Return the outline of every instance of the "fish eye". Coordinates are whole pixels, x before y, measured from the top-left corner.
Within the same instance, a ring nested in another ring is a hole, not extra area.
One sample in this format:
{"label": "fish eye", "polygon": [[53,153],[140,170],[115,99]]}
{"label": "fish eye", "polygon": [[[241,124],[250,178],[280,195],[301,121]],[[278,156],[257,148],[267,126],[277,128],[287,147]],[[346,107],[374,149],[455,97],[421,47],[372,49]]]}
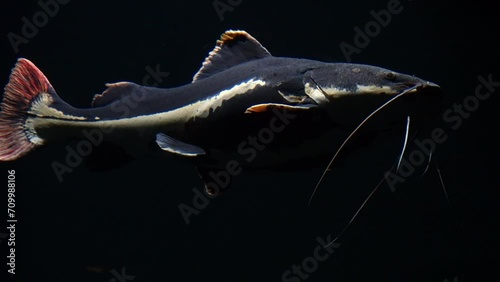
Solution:
{"label": "fish eye", "polygon": [[385,79],[392,80],[394,80],[396,78],[396,74],[393,72],[389,72],[385,74]]}

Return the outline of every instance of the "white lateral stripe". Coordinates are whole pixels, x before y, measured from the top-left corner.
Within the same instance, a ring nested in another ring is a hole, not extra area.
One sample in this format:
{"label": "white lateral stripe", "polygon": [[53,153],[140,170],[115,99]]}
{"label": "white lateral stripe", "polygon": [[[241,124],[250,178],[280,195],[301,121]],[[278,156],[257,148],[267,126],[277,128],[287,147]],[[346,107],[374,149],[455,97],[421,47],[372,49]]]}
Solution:
{"label": "white lateral stripe", "polygon": [[[253,78],[248,81],[241,83],[208,98],[167,112],[163,112],[146,115],[137,116],[112,120],[93,120],[88,123],[73,123],[77,120],[71,120],[65,121],[61,120],[55,121],[60,124],[71,123],[72,128],[79,126],[86,127],[90,126],[97,127],[132,128],[154,128],[158,127],[162,131],[166,129],[173,129],[182,128],[187,121],[195,117],[206,118],[212,112],[221,106],[224,101],[229,100],[237,96],[242,95],[257,87],[266,85],[265,81]],[[46,122],[42,119],[38,119],[37,122],[40,126]]]}
{"label": "white lateral stripe", "polygon": [[240,83],[241,84],[236,85],[229,89],[221,91],[218,95],[215,95],[205,100],[197,102],[193,104],[203,109],[201,113],[195,116],[203,118],[207,118],[210,113],[214,111],[221,106],[224,101],[232,99],[236,96],[244,94],[258,86],[265,86],[266,82],[258,79],[254,80],[253,78],[248,81]]}
{"label": "white lateral stripe", "polygon": [[253,78],[248,81],[238,84],[229,89],[221,91],[219,94],[211,96],[210,98],[190,104],[180,108],[167,112],[169,120],[179,122],[183,124],[194,117],[204,118],[208,117],[210,113],[214,112],[217,108],[221,107],[223,102],[231,99],[237,96],[245,94],[249,91],[254,89],[258,86],[265,86],[266,82],[260,79],[254,80]]}
{"label": "white lateral stripe", "polygon": [[365,93],[372,94],[395,94],[399,92],[389,86],[385,86],[365,85],[359,85],[358,83],[356,91],[359,94]]}
{"label": "white lateral stripe", "polygon": [[305,91],[307,95],[317,102],[329,102],[325,95],[333,97],[338,97],[346,95],[381,94],[396,94],[399,92],[389,86],[363,85],[357,84],[354,92],[344,88],[330,87],[321,87],[321,90],[317,87],[311,87],[308,82],[305,85]]}
{"label": "white lateral stripe", "polygon": [[47,93],[41,93],[34,101],[32,105],[29,110],[29,113],[37,116],[44,117],[53,117],[62,119],[75,120],[86,120],[86,117],[81,117],[69,115],[55,109],[49,106],[53,103],[53,98]]}
{"label": "white lateral stripe", "polygon": [[331,96],[339,96],[348,94],[352,94],[351,92],[347,90],[342,88],[330,87],[326,87],[321,89],[328,95]]}

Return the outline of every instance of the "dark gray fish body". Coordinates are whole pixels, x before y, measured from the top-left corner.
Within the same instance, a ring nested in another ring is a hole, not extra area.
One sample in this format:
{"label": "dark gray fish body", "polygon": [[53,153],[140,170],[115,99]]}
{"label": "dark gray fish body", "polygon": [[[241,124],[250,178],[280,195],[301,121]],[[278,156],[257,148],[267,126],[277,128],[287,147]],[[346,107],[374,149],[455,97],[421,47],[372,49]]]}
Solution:
{"label": "dark gray fish body", "polygon": [[[337,132],[348,132],[367,115],[390,98],[412,87],[416,87],[413,96],[428,97],[423,90],[437,90],[438,86],[418,78],[367,65],[335,63],[327,63],[303,59],[273,57],[262,45],[244,31],[229,31],[224,33],[190,84],[174,88],[164,89],[142,86],[128,82],[109,84],[107,90],[93,99],[92,108],[78,109],[69,105],[59,98],[45,76],[28,60],[20,59],[13,71],[5,91],[0,118],[0,159],[5,160],[17,159],[34,148],[58,139],[73,137],[85,138],[91,132],[102,131],[105,140],[131,147],[144,149],[155,142],[164,151],[191,159],[203,170],[212,169],[223,169],[227,161],[236,160],[243,166],[256,168],[277,167],[292,163],[307,166],[311,164],[304,160],[329,156],[344,135]],[[370,130],[375,131],[391,126],[390,121],[387,125],[377,124]],[[404,105],[398,108],[405,114],[411,107]],[[435,96],[435,91],[430,95],[431,101]]]}

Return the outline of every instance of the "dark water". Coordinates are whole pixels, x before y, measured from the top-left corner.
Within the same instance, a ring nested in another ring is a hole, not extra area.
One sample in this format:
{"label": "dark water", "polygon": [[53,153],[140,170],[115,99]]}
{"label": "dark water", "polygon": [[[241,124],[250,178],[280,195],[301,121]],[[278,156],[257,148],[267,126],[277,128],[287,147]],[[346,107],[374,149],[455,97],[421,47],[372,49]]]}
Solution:
{"label": "dark water", "polygon": [[[7,237],[0,244],[2,281],[440,281],[500,281],[500,258],[497,226],[499,217],[498,140],[495,136],[498,126],[498,94],[497,90],[471,110],[453,114],[453,122],[438,119],[432,128],[442,128],[448,140],[437,146],[435,157],[447,189],[451,205],[447,203],[434,163],[424,177],[419,177],[422,168],[403,183],[398,183],[393,193],[384,183],[330,253],[323,250],[314,258],[319,241],[339,233],[397,156],[402,139],[379,140],[354,153],[330,173],[308,209],[308,200],[322,169],[293,172],[245,172],[236,178],[231,191],[213,200],[186,224],[178,208],[181,202],[193,206],[193,188],[201,190],[201,184],[192,166],[184,162],[143,158],[107,172],[93,172],[81,164],[59,182],[51,166],[54,161],[64,162],[67,145],[76,147],[77,141],[41,149],[18,161],[0,164],[0,171],[7,191],[7,170],[16,170],[16,275],[6,273]],[[374,29],[370,42],[351,55],[352,62],[371,64],[422,77],[441,85],[445,93],[443,113],[468,100],[472,108],[479,75],[500,82],[496,11],[486,0],[465,4],[401,0],[399,6],[392,1],[323,1],[313,2],[219,1],[216,5],[233,5],[219,17],[212,1],[119,1],[107,2],[70,0],[50,16],[40,15],[41,6],[34,1],[19,1],[2,5],[0,84],[6,85],[10,70],[19,56],[29,58],[46,74],[61,97],[74,106],[87,107],[93,95],[104,90],[104,83],[126,80],[142,83],[150,68],[170,73],[158,83],[162,88],[188,83],[221,33],[228,29],[244,29],[258,39],[273,55],[342,62],[347,60],[339,46],[343,42],[354,46],[355,26],[362,29],[374,19],[370,12],[392,7],[394,12],[384,28]],[[23,36],[23,17],[32,22],[37,12],[39,27],[15,49],[9,41],[9,32]],[[1,227],[6,221],[7,192],[2,192]]]}

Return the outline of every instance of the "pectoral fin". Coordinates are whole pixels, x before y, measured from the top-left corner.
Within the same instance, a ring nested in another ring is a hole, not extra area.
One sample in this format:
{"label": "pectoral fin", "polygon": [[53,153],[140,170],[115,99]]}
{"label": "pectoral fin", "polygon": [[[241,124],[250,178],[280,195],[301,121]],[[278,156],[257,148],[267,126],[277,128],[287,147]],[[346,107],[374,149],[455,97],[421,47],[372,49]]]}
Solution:
{"label": "pectoral fin", "polygon": [[172,153],[188,157],[193,157],[203,155],[207,154],[203,149],[194,145],[188,144],[181,141],[175,139],[162,133],[156,134],[156,142],[162,150]]}
{"label": "pectoral fin", "polygon": [[310,109],[318,107],[317,105],[313,104],[293,105],[295,106],[289,105],[272,103],[269,103],[265,104],[261,104],[255,105],[246,109],[245,113],[248,113],[269,112],[275,109],[285,109],[289,111],[299,111],[310,110]]}

